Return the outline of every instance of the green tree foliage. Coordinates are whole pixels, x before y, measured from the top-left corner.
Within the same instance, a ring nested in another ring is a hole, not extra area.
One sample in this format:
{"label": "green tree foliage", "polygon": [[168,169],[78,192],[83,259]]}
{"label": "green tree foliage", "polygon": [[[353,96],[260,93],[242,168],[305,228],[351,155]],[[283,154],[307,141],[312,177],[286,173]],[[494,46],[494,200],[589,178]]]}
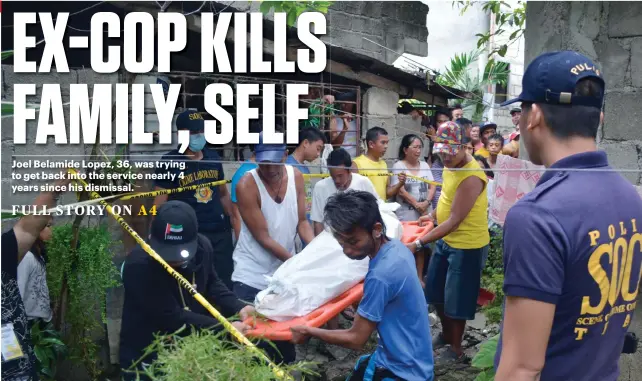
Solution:
{"label": "green tree foliage", "polygon": [[482,309],[489,323],[496,323],[500,322],[503,314],[502,306],[504,299],[503,287],[504,279],[503,256],[503,237],[501,229],[494,229],[489,248],[489,254],[482,275],[481,286],[495,295],[495,299],[488,305]]}
{"label": "green tree foliage", "polygon": [[91,339],[95,332],[104,331],[104,326],[96,316],[102,316],[102,321],[106,323],[106,295],[108,289],[119,285],[119,274],[112,261],[112,252],[118,242],[114,241],[110,233],[105,226],[87,227],[80,227],[77,249],[72,249],[73,228],[72,223],[53,227],[52,238],[47,244],[48,261],[47,266],[47,277],[51,300],[58,300],[62,291],[63,279],[67,280],[68,296],[64,330],[64,341],[68,346],[71,359],[83,364],[93,379],[97,379],[100,371],[98,360],[98,345]]}
{"label": "green tree foliage", "polygon": [[332,4],[332,1],[261,1],[260,11],[265,14],[269,13],[273,8],[275,12],[285,12],[287,15],[287,21],[289,26],[294,26],[299,15],[307,11],[316,12],[327,13],[328,9]]}
{"label": "green tree foliage", "polygon": [[[146,350],[146,354],[138,361],[143,363],[148,354],[155,352],[158,357],[144,372],[152,381],[182,381],[205,380],[230,381],[255,381],[274,380],[274,373],[267,363],[259,359],[243,345],[236,342],[228,341],[225,332],[215,333],[209,330],[194,330],[187,336],[180,336],[185,327],[173,335],[165,336],[159,336]],[[298,363],[292,366],[281,366],[282,370],[289,374],[296,372],[305,375],[317,375],[309,369],[310,363]]]}
{"label": "green tree foliage", "polygon": [[494,363],[494,358],[497,350],[499,335],[496,335],[482,344],[478,353],[474,357],[471,364],[474,367],[482,370],[475,379],[475,381],[493,381],[495,376]]}
{"label": "green tree foliage", "polygon": [[514,8],[505,1],[480,1],[465,0],[452,2],[460,8],[460,14],[464,14],[473,4],[481,3],[483,10],[490,12],[495,22],[495,32],[479,33],[475,35],[478,37],[477,47],[480,48],[488,43],[492,37],[503,36],[510,30],[512,31],[508,38],[507,43],[499,45],[492,49],[488,55],[491,56],[496,53],[502,57],[504,57],[509,46],[520,38],[525,33],[526,1],[519,0]]}
{"label": "green tree foliage", "polygon": [[437,77],[436,82],[442,85],[452,87],[470,93],[472,98],[463,100],[462,104],[463,108],[472,107],[474,111],[471,119],[474,122],[481,122],[484,113],[488,106],[483,100],[483,96],[488,86],[497,84],[506,85],[510,73],[508,69],[508,64],[490,59],[489,60],[480,76],[475,66],[477,61],[483,52],[479,49],[474,51],[465,53],[457,54],[450,60],[450,64],[446,71]]}
{"label": "green tree foliage", "polygon": [[39,375],[42,380],[53,380],[55,376],[57,367],[58,360],[67,354],[67,346],[63,343],[59,332],[55,330],[51,322],[47,323],[38,320],[32,327],[30,332],[31,336],[31,341],[37,361],[37,366]]}

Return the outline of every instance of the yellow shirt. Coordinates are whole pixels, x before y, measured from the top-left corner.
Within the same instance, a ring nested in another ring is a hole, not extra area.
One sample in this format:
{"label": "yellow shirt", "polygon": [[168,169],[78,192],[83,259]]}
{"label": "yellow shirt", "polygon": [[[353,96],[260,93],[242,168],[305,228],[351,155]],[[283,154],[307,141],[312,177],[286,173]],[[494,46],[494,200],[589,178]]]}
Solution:
{"label": "yellow shirt", "polygon": [[481,169],[477,161],[472,160],[462,168],[464,169],[479,169],[479,171],[454,171],[444,167],[441,195],[438,202],[436,214],[438,225],[444,222],[450,217],[452,205],[457,189],[462,181],[471,176],[479,177],[484,183],[484,188],[481,194],[477,198],[473,207],[469,213],[455,231],[443,238],[446,244],[456,249],[476,249],[481,248],[489,244],[490,240],[488,229],[488,214],[487,184],[488,180],[485,174]]}
{"label": "yellow shirt", "polygon": [[[368,176],[374,174],[388,174],[387,164],[382,158],[377,162],[373,161],[363,154],[353,160],[359,169],[358,173],[369,178],[378,194],[383,201],[387,200],[386,192],[388,180],[388,176]],[[361,170],[362,167],[366,170]]]}
{"label": "yellow shirt", "polygon": [[489,151],[484,147],[483,147],[473,153],[476,155],[479,155],[487,159],[490,155]]}

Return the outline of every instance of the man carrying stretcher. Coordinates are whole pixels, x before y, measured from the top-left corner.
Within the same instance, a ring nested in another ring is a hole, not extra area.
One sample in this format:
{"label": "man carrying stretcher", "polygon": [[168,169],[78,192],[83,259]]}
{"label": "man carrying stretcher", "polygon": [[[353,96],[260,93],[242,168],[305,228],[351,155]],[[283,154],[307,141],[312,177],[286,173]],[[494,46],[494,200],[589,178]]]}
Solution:
{"label": "man carrying stretcher", "polygon": [[401,241],[387,238],[385,226],[379,210],[376,197],[367,192],[350,190],[330,197],[324,209],[324,220],[343,249],[345,255],[354,260],[362,260],[370,256],[369,268],[364,281],[364,294],[351,328],[343,330],[329,330],[304,326],[291,327],[293,343],[302,343],[309,336],[316,337],[328,343],[361,350],[376,329],[379,336],[379,343],[375,352],[359,359],[348,381],[384,381],[388,380],[433,381],[433,352],[427,308],[423,291],[416,275],[414,256]]}

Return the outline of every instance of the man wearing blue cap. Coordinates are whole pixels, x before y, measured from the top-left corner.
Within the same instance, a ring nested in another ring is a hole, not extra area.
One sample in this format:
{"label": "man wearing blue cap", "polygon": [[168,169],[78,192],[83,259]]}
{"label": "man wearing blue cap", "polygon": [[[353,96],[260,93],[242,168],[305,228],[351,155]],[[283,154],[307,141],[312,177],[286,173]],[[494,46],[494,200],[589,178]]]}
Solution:
{"label": "man wearing blue cap", "polygon": [[613,381],[618,379],[618,362],[635,306],[642,270],[642,200],[630,183],[609,166],[605,152],[597,150],[595,140],[601,120],[605,85],[600,69],[588,58],[576,52],[563,51],[542,54],[529,65],[523,77],[523,90],[519,98],[504,103],[522,102],[519,129],[531,161],[548,169],[538,182],[534,190],[527,194],[511,208],[507,215],[504,228],[505,308],[500,340],[496,356],[496,381],[543,380],[590,380]]}
{"label": "man wearing blue cap", "polygon": [[[237,204],[242,218],[240,234],[234,252],[233,290],[240,299],[252,303],[259,292],[268,286],[268,277],[272,276],[282,263],[293,256],[295,252],[295,238],[298,233],[303,243],[308,244],[314,237],[311,227],[306,217],[304,178],[300,171],[296,171],[292,166],[284,164],[287,152],[285,144],[264,144],[263,131],[254,150],[258,168],[253,169],[239,181],[236,192],[237,196]],[[295,360],[294,347],[288,343],[280,343],[278,347],[280,355],[273,353],[276,361],[290,362]],[[271,347],[265,347],[269,352]]]}
{"label": "man wearing blue cap", "polygon": [[[231,275],[233,270],[233,263],[232,259],[233,245],[230,217],[234,218],[234,212],[227,186],[223,184],[218,186],[207,186],[194,190],[156,196],[153,203],[158,208],[167,201],[176,200],[186,202],[195,210],[199,224],[199,231],[209,239],[214,249],[214,264],[216,271],[223,282],[232,289]],[[190,134],[189,148],[182,154],[176,149],[168,153],[162,158],[162,162],[181,162],[185,169],[157,167],[156,174],[172,172],[176,175],[173,180],[156,180],[155,185],[156,189],[170,189],[219,181],[225,178],[220,156],[213,150],[205,148],[206,142],[204,135],[204,118],[197,110],[186,110],[177,116],[176,125],[178,130],[188,130]]]}

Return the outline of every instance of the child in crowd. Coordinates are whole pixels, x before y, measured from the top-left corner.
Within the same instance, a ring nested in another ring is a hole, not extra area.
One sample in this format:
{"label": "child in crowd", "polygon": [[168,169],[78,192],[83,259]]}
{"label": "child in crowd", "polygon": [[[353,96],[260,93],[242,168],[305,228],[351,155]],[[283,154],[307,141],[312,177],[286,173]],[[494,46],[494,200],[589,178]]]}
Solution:
{"label": "child in crowd", "polygon": [[489,153],[488,162],[490,168],[494,168],[496,165],[498,156],[501,154],[504,143],[503,137],[498,134],[493,134],[487,139],[486,144],[486,148]]}

